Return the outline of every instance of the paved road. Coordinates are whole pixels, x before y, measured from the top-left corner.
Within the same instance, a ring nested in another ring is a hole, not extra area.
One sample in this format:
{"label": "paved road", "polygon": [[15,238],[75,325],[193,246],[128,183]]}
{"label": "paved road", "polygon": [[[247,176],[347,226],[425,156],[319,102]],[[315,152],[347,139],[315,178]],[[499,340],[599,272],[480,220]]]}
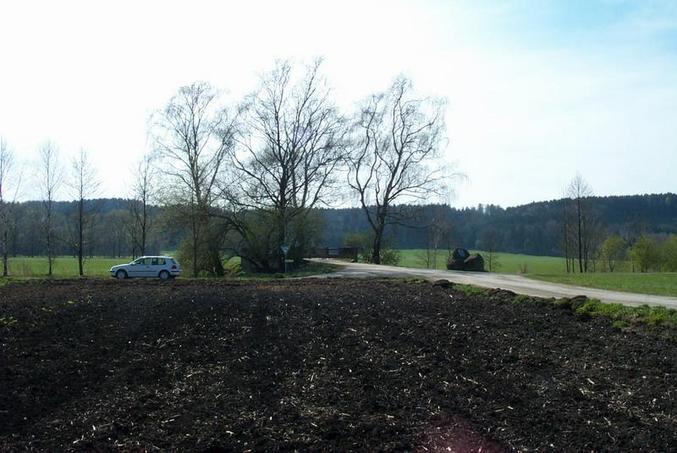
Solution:
{"label": "paved road", "polygon": [[632,306],[644,305],[663,306],[677,309],[677,298],[614,291],[551,283],[526,278],[519,275],[488,273],[475,273],[455,271],[421,269],[358,263],[348,263],[344,261],[321,259],[315,259],[315,261],[341,265],[342,269],[334,273],[324,275],[321,277],[332,278],[348,277],[353,278],[388,277],[422,278],[432,281],[440,279],[446,279],[455,283],[467,284],[489,288],[500,288],[512,291],[519,294],[542,297],[572,297],[578,295],[583,295],[609,303],[614,302]]}

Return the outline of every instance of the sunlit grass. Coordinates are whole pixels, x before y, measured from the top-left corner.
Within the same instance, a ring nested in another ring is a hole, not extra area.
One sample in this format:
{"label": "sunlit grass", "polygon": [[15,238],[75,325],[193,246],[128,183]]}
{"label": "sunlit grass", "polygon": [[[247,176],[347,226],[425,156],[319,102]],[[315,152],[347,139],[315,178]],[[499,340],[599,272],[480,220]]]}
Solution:
{"label": "sunlit grass", "polygon": [[[240,268],[240,257],[233,257],[225,262],[226,276],[238,278],[260,278],[264,279],[298,277],[334,272],[339,268],[331,264],[309,263],[298,269],[290,268],[288,273],[264,274],[253,274],[243,273]],[[47,276],[48,265],[46,257],[18,257],[9,259],[10,278],[0,277],[0,285],[13,281],[19,281],[28,279],[43,278]],[[129,257],[119,258],[108,258],[97,257],[84,260],[84,273],[86,277],[110,277],[109,271],[112,266],[129,262],[133,259]],[[67,278],[78,277],[78,266],[77,259],[72,257],[57,257],[53,264],[53,278]],[[188,269],[184,269],[184,277],[190,277]]]}
{"label": "sunlit grass", "polygon": [[[564,258],[556,257],[503,253],[495,253],[497,267],[493,270],[500,273],[515,274],[521,273],[530,278],[557,283],[588,287],[646,294],[670,296],[677,296],[677,273],[649,273],[629,272],[632,266],[627,262],[617,263],[617,272],[567,273]],[[405,267],[426,268],[425,250],[419,249],[413,250],[399,250],[400,256],[399,265]],[[436,269],[446,269],[447,250],[438,250]],[[485,268],[488,267],[488,254],[483,251],[470,251],[474,253],[479,252],[485,258]],[[603,265],[598,262],[598,269]]]}
{"label": "sunlit grass", "polygon": [[[48,270],[48,263],[46,257],[18,257],[9,259],[9,269],[11,277],[43,277],[47,276]],[[117,264],[127,263],[131,261],[130,257],[119,258],[107,258],[95,257],[84,260],[84,274],[87,276],[109,276],[109,268]],[[55,259],[53,263],[53,277],[60,278],[74,277],[78,276],[78,263],[76,258],[62,256]]]}
{"label": "sunlit grass", "polygon": [[631,307],[620,304],[612,303],[614,304],[602,303],[597,300],[589,300],[574,310],[578,315],[601,316],[610,318],[613,322],[614,326],[620,328],[634,324],[644,324],[670,327],[674,328],[677,327],[677,310],[671,309],[664,307],[650,307],[645,305],[637,307]]}
{"label": "sunlit grass", "polygon": [[[565,272],[566,268],[564,259],[560,257],[538,256],[521,254],[499,253],[494,254],[497,265],[495,272],[516,274],[521,272],[547,274],[554,273]],[[400,256],[400,260],[399,265],[405,267],[426,268],[425,250],[419,249],[399,250]],[[446,262],[448,254],[447,250],[437,250],[436,269],[446,269]],[[482,254],[485,260],[485,266],[488,266],[488,253],[481,251],[471,251],[471,253],[478,253]]]}
{"label": "sunlit grass", "polygon": [[563,273],[559,274],[529,274],[528,277],[540,280],[571,285],[590,287],[628,292],[669,296],[677,296],[677,273],[622,273],[596,272],[598,273],[570,274]]}

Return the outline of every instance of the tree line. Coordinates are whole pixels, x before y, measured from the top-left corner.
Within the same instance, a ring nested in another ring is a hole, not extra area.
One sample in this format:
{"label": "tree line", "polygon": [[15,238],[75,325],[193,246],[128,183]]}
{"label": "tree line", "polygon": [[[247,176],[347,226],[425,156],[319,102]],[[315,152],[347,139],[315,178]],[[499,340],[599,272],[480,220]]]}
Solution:
{"label": "tree line", "polygon": [[[18,229],[22,218],[14,200],[7,198],[6,182],[13,177],[15,188],[20,184],[11,170],[12,153],[3,140],[2,149],[9,163],[0,165],[0,236],[5,272],[12,230],[17,237],[33,231],[32,244],[43,243],[50,266],[55,255],[68,249],[78,258],[81,275],[85,257],[94,253],[105,228],[114,229],[106,240],[125,234],[134,255],[148,252],[152,230],[159,231],[153,206],[162,206],[164,232],[184,232],[176,248],[181,260],[194,277],[202,273],[222,275],[224,255],[238,255],[247,268],[270,271],[282,269],[287,258],[299,262],[310,245],[317,241],[322,232],[317,210],[347,197],[356,200],[369,227],[373,262],[379,263],[386,227],[402,220],[403,211],[392,207],[442,193],[449,179],[437,159],[446,143],[442,99],[417,95],[410,80],[399,76],[385,91],[371,94],[348,113],[338,110],[320,60],[303,67],[282,61],[261,76],[258,87],[238,102],[225,103],[216,88],[204,81],[182,87],[150,120],[151,151],[140,161],[126,208],[114,211],[122,228],[115,229],[113,218],[104,222],[95,199],[100,184],[87,152],[82,150],[65,172],[57,147],[48,141],[40,150],[41,201],[32,206],[38,219],[34,229]],[[55,212],[55,201],[65,188],[74,203],[68,214]]]}
{"label": "tree line", "polygon": [[[561,218],[566,198],[508,208],[488,205],[459,209],[440,204],[415,206],[419,213],[405,224],[390,224],[386,229],[381,257],[388,260],[390,251],[401,248],[430,250],[463,247],[472,249],[541,255],[564,256]],[[626,262],[635,263],[635,270],[669,270],[669,252],[661,252],[662,248],[677,231],[677,194],[655,194],[606,197],[591,197],[588,201],[595,207],[600,223],[605,225],[597,254],[589,264],[590,270],[616,271]],[[134,256],[178,249],[183,239],[190,235],[186,224],[175,222],[175,210],[170,206],[142,203],[137,199],[85,199],[84,211],[96,214],[85,230],[84,240],[86,256]],[[73,220],[77,212],[77,202],[53,201],[51,209],[51,246],[48,246],[44,228],[45,208],[43,200],[12,204],[14,222],[8,232],[8,255],[47,256],[49,247],[53,256],[75,256]],[[360,208],[327,209],[318,207],[309,214],[309,227],[316,231],[308,242],[308,247],[338,247],[344,245],[358,245],[370,251],[369,223]],[[393,208],[411,211],[412,207],[398,205]],[[438,255],[430,253],[431,266]],[[223,249],[224,258],[232,252]]]}
{"label": "tree line", "polygon": [[[565,246],[563,236],[564,222],[571,224],[570,216],[565,222],[564,212],[571,213],[572,198],[564,198],[505,208],[491,204],[457,209],[446,205],[432,205],[418,206],[419,214],[415,220],[405,224],[389,225],[385,235],[391,247],[409,249],[425,249],[431,230],[447,227],[452,230],[443,237],[448,237],[454,247],[484,250],[493,248],[504,252],[551,256],[565,256]],[[677,233],[677,194],[661,194],[598,197],[590,196],[584,201],[595,214],[597,223],[601,226],[601,238],[594,243],[601,244],[608,235],[619,234],[627,243],[643,235],[654,237],[659,242],[669,235]],[[369,227],[357,208],[322,209],[325,227],[324,242],[331,247],[343,244],[346,233],[366,232]],[[412,210],[407,206],[399,206],[395,209]],[[573,250],[573,242],[568,246]]]}

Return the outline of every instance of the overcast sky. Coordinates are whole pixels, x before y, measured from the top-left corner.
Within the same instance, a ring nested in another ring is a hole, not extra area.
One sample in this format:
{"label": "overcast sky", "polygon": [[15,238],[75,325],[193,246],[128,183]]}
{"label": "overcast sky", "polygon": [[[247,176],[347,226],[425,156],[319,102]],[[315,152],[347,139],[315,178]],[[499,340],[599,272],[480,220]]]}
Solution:
{"label": "overcast sky", "polygon": [[147,128],[149,114],[164,105],[178,87],[200,79],[211,82],[236,100],[255,86],[259,72],[271,68],[276,57],[306,61],[321,55],[338,103],[347,110],[369,93],[386,88],[399,72],[411,77],[418,91],[448,99],[447,124],[449,143],[444,151],[450,163],[467,175],[450,204],[461,207],[485,202],[507,206],[560,197],[566,183],[579,171],[599,195],[677,191],[677,2],[644,0],[418,1],[224,1],[19,1],[0,2],[0,133],[24,163],[24,198],[31,198],[30,175],[39,145],[49,139],[56,143],[64,155],[72,156],[81,146],[90,151],[102,181],[101,196],[126,196],[133,163],[148,149]]}

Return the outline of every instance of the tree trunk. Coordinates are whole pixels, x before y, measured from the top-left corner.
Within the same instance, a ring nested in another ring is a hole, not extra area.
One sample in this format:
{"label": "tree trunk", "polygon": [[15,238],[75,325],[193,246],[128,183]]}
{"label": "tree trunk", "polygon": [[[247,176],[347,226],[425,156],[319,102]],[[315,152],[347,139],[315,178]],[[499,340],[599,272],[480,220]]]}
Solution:
{"label": "tree trunk", "polygon": [[52,212],[51,199],[47,202],[46,225],[46,244],[47,248],[48,268],[48,273],[47,275],[51,277],[53,272],[53,261],[52,238],[52,218],[51,214]]}
{"label": "tree trunk", "polygon": [[51,235],[48,231],[47,238],[47,247],[48,269],[48,276],[52,276],[53,270],[53,256],[51,240]]}
{"label": "tree trunk", "polygon": [[372,253],[371,260],[373,264],[381,264],[380,252],[381,252],[382,233],[377,232],[375,235],[372,248]]}
{"label": "tree trunk", "polygon": [[199,236],[197,216],[193,206],[192,225],[192,273],[194,279],[198,276],[198,254]]}
{"label": "tree trunk", "polygon": [[383,236],[385,225],[385,216],[378,216],[377,223],[375,231],[373,244],[372,249],[372,263],[377,264],[381,264],[381,252],[382,246]]}
{"label": "tree trunk", "polygon": [[79,277],[84,275],[83,267],[84,243],[84,200],[80,198],[78,209],[78,251],[78,261]]}
{"label": "tree trunk", "polygon": [[146,253],[146,249],[147,221],[148,216],[147,211],[147,204],[145,198],[143,201],[143,207],[141,231],[141,253],[143,257]]}
{"label": "tree trunk", "polygon": [[567,203],[565,198],[562,202],[562,233],[565,262],[565,265],[567,274],[571,272],[570,263],[570,255],[569,232],[570,229],[569,224],[569,218],[567,208]]}
{"label": "tree trunk", "polygon": [[285,255],[282,251],[281,246],[286,245],[286,225],[285,214],[283,210],[279,227],[278,236],[278,248],[276,254],[278,257],[278,271],[283,272],[285,271]]}
{"label": "tree trunk", "polygon": [[9,275],[8,260],[8,232],[6,228],[3,233],[3,254],[2,258],[3,262],[3,277],[7,277]]}
{"label": "tree trunk", "polygon": [[583,266],[583,254],[582,231],[582,221],[581,202],[580,198],[577,198],[577,213],[578,227],[577,231],[578,243],[578,251],[579,269],[580,273],[584,273]]}

